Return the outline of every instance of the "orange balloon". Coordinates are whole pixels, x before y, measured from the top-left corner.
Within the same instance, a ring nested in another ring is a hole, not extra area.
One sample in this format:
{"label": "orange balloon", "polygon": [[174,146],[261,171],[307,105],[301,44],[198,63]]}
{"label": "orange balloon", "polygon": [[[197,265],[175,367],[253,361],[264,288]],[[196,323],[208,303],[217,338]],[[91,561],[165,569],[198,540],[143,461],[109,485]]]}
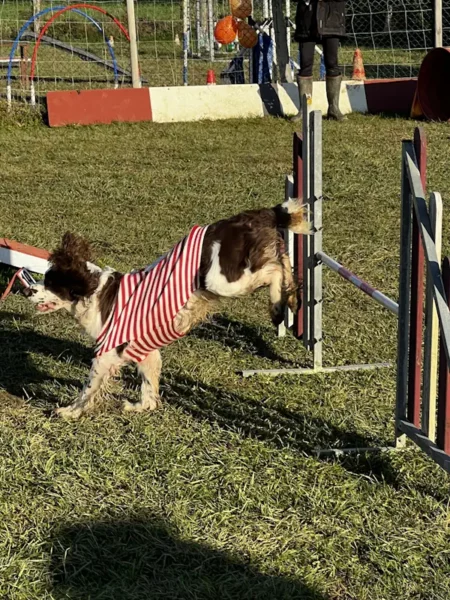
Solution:
{"label": "orange balloon", "polygon": [[238,40],[240,45],[245,48],[252,48],[256,45],[258,41],[258,37],[257,33],[254,28],[247,23],[242,21],[238,22]]}
{"label": "orange balloon", "polygon": [[252,0],[230,0],[230,4],[232,15],[240,19],[244,19],[252,14]]}
{"label": "orange balloon", "polygon": [[229,15],[219,20],[216,25],[214,31],[214,36],[217,42],[221,44],[226,45],[231,43],[235,41],[237,32],[237,22],[233,16]]}

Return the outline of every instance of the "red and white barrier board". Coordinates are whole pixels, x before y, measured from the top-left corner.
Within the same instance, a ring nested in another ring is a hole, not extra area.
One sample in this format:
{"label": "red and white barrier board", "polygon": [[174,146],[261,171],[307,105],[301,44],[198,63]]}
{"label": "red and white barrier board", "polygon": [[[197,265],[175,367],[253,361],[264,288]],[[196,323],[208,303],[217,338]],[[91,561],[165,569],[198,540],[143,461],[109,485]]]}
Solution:
{"label": "red and white barrier board", "polygon": [[4,238],[0,238],[0,262],[16,268],[24,268],[36,273],[43,274],[48,270],[49,266],[48,260],[50,255],[48,251],[23,244]]}
{"label": "red and white barrier board", "polygon": [[[49,92],[47,96],[49,123],[52,127],[74,124],[85,125],[124,122],[151,121],[160,123],[241,118],[251,118],[267,116],[289,116],[298,112],[298,93],[296,84],[240,85],[161,87],[134,89],[70,91]],[[342,82],[340,106],[343,113],[409,113],[411,108],[417,83],[416,79],[393,79],[389,80],[348,81]],[[313,110],[321,110],[324,114],[327,109],[325,82],[315,82],[313,96]]]}

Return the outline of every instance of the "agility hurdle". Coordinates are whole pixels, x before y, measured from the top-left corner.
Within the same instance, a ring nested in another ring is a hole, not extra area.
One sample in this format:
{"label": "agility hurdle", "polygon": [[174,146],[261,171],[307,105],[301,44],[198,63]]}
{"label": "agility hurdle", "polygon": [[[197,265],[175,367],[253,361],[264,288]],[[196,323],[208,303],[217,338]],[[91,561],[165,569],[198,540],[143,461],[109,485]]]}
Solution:
{"label": "agility hurdle", "polygon": [[25,269],[35,273],[44,274],[48,270],[50,253],[45,250],[17,242],[4,238],[0,238],[0,264],[5,264],[11,267],[18,269],[9,282],[4,292],[0,294],[0,301],[4,300],[10,293],[16,280],[19,280],[26,288],[29,284],[24,280],[25,274],[21,272]]}
{"label": "agility hurdle", "polygon": [[392,363],[386,362],[370,364],[355,364],[332,366],[323,366],[322,343],[323,336],[322,323],[323,289],[322,278],[323,266],[326,266],[397,316],[399,310],[398,303],[365,282],[323,251],[322,242],[323,233],[322,218],[322,115],[320,111],[309,112],[306,102],[303,102],[303,137],[294,134],[293,147],[293,175],[285,177],[285,198],[304,198],[307,209],[308,218],[312,225],[312,234],[307,236],[297,236],[288,231],[284,232],[285,246],[294,269],[294,274],[301,290],[299,308],[295,315],[286,309],[284,321],[278,329],[278,336],[284,336],[287,329],[292,329],[295,337],[302,340],[306,349],[312,353],[313,365],[309,368],[246,370],[241,373],[245,377],[262,374],[272,376],[291,374],[305,375],[343,371],[370,370],[391,367]]}
{"label": "agility hurdle", "polygon": [[286,312],[284,323],[279,328],[279,335],[285,335],[287,329],[292,329],[293,333],[313,355],[313,368],[253,370],[243,372],[244,376],[259,375],[305,375],[338,371],[351,371],[392,366],[388,363],[346,365],[335,367],[322,366],[322,308],[323,300],[322,271],[325,266],[356,287],[398,318],[396,403],[394,445],[383,448],[352,448],[320,450],[318,454],[342,454],[348,452],[382,451],[403,448],[408,437],[450,474],[450,259],[445,257],[441,269],[442,201],[440,193],[432,193],[427,204],[424,191],[426,183],[426,139],[422,128],[415,128],[414,140],[402,142],[402,175],[399,286],[399,299],[398,303],[371,286],[324,252],[322,246],[322,115],[318,110],[308,114],[305,101],[303,119],[303,137],[294,134],[293,175],[286,178],[285,193],[287,198],[303,198],[307,207],[308,217],[312,225],[312,233],[308,236],[297,236],[285,231],[285,246],[293,263],[294,273],[302,288],[302,303],[296,314]]}

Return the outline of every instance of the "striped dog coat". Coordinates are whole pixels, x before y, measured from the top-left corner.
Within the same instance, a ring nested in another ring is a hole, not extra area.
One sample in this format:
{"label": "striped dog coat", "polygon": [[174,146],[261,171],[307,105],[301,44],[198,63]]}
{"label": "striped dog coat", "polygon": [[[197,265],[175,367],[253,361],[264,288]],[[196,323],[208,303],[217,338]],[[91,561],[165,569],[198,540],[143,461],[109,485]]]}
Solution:
{"label": "striped dog coat", "polygon": [[207,227],[194,226],[190,233],[170,251],[144,270],[132,272],[123,276],[120,285],[116,304],[97,339],[96,357],[128,342],[127,353],[135,362],[142,362],[150,352],[167,345],[183,336],[175,330],[174,323],[175,317],[199,286],[199,272],[203,240]]}

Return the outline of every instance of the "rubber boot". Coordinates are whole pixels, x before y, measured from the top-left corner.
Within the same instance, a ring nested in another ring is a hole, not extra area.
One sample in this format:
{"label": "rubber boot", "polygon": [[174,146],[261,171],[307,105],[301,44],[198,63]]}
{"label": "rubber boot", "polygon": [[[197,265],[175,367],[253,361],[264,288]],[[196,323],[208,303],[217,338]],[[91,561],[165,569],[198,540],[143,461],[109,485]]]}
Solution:
{"label": "rubber boot", "polygon": [[326,89],[328,104],[329,105],[327,117],[330,120],[343,121],[345,118],[341,112],[339,108],[340,91],[341,87],[342,77],[341,75],[333,77],[326,77]]}
{"label": "rubber boot", "polygon": [[303,96],[306,95],[308,100],[308,103],[312,103],[313,84],[313,77],[300,77],[300,75],[297,75],[297,79],[299,98],[299,110],[298,114],[292,117],[291,120],[293,122],[297,122],[301,120],[302,116],[302,104]]}

